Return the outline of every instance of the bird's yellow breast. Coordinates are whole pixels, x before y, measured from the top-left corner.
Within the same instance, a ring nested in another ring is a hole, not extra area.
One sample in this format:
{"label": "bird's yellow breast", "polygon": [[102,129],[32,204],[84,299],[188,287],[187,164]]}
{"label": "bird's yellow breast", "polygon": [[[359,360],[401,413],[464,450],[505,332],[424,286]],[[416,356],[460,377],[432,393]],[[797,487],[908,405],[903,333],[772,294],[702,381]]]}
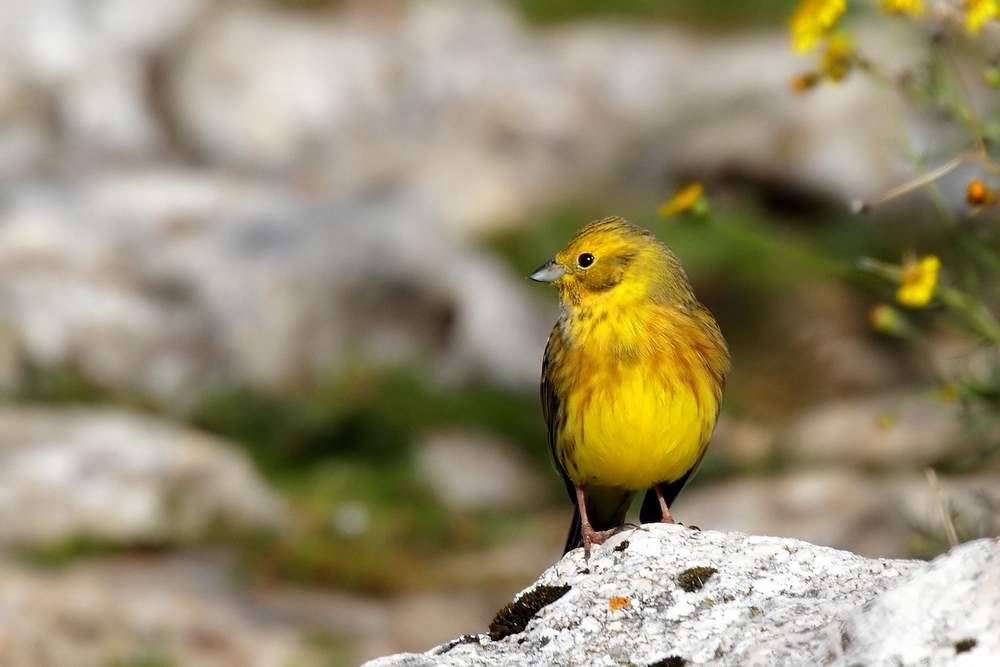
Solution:
{"label": "bird's yellow breast", "polygon": [[568,332],[577,342],[563,351],[563,368],[576,369],[572,377],[562,377],[563,416],[555,440],[555,454],[575,486],[594,485],[640,490],[658,483],[676,481],[698,463],[715,425],[721,389],[710,369],[711,360],[705,358],[705,348],[689,337],[693,330],[673,319],[660,319],[655,323],[616,320],[584,322],[580,330]]}

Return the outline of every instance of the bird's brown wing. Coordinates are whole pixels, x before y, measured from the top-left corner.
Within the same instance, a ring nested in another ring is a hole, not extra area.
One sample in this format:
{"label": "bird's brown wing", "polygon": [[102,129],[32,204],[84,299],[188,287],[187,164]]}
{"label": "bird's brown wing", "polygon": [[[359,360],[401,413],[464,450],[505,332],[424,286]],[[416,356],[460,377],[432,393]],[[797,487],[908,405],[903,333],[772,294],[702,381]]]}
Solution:
{"label": "bird's brown wing", "polygon": [[563,353],[564,345],[559,327],[557,325],[551,332],[547,342],[543,358],[540,391],[542,410],[547,429],[547,439],[551,457],[566,486],[570,498],[575,502],[575,489],[557,455],[556,444],[557,436],[563,417],[561,407],[562,403],[553,383],[553,366]]}

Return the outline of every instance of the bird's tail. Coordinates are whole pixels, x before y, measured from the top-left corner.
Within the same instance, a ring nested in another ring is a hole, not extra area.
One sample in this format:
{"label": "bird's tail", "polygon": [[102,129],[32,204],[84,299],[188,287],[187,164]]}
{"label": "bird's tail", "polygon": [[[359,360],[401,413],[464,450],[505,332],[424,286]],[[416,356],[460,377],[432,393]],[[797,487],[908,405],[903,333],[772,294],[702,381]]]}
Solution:
{"label": "bird's tail", "polygon": [[582,546],[583,542],[581,530],[581,520],[578,508],[574,507],[572,520],[563,553],[565,555],[574,549]]}

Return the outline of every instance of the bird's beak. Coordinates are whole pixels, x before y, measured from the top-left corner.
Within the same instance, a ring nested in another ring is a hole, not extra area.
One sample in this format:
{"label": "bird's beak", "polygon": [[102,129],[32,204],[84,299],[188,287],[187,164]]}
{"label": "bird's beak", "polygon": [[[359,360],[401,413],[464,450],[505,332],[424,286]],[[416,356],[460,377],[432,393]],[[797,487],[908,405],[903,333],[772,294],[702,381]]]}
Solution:
{"label": "bird's beak", "polygon": [[556,260],[551,260],[530,274],[529,278],[537,282],[551,283],[565,275],[565,269],[554,261]]}

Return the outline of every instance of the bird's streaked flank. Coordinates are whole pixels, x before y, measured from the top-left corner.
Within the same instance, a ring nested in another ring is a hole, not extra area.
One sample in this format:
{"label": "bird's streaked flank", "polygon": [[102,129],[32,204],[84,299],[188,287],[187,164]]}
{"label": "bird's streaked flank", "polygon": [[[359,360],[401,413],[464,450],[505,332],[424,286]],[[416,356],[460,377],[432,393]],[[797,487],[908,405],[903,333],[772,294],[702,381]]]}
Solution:
{"label": "bird's streaked flank", "polygon": [[673,522],[669,506],[700,464],[716,422],[729,363],[727,348],[714,318],[695,298],[678,258],[649,231],[615,217],[593,222],[579,231],[556,257],[529,276],[535,281],[554,283],[559,293],[561,314],[548,340],[543,361],[541,393],[550,449],[577,510],[566,545],[566,552],[583,544],[588,558],[591,545],[601,543],[624,522],[626,513],[637,491],[647,491],[639,514],[642,522]]}

